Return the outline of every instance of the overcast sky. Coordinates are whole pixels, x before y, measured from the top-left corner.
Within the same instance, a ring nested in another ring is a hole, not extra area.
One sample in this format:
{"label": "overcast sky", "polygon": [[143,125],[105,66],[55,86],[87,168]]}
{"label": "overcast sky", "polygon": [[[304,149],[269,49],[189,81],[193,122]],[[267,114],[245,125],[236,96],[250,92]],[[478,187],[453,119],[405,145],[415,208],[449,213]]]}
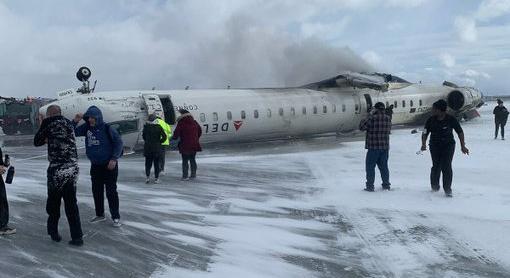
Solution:
{"label": "overcast sky", "polygon": [[223,1],[103,0],[0,0],[0,96],[54,96],[58,90],[80,87],[74,76],[79,66],[86,65],[93,70],[93,79],[98,79],[98,90],[149,89],[154,86],[160,89],[182,88],[188,85],[193,88],[250,87],[288,86],[299,85],[336,75],[340,70],[381,71],[393,73],[414,82],[439,83],[446,79],[466,85],[476,86],[489,94],[510,94],[510,0],[276,0],[272,1],[252,0]]}

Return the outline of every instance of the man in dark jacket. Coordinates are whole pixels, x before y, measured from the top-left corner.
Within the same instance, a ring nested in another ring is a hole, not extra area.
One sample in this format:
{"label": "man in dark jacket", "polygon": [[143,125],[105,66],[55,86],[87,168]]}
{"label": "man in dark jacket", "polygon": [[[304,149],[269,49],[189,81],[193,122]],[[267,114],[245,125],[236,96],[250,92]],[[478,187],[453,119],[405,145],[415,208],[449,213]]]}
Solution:
{"label": "man in dark jacket", "polygon": [[371,113],[368,118],[360,123],[360,130],[366,131],[366,142],[365,147],[368,151],[366,157],[366,186],[365,191],[374,192],[375,170],[376,165],[379,168],[382,180],[382,186],[384,190],[390,190],[390,185],[388,164],[389,152],[389,140],[391,129],[391,119],[385,112],[385,107],[383,103],[379,102],[375,104],[374,109]]}
{"label": "man in dark jacket", "polygon": [[[76,136],[85,136],[86,153],[91,163],[91,168],[90,170],[96,215],[91,221],[93,223],[106,220],[104,213],[104,193],[106,188],[106,194],[114,227],[120,227],[119,200],[117,189],[118,165],[118,159],[121,157],[123,149],[123,142],[118,132],[113,128],[104,122],[102,113],[99,108],[95,106],[90,106],[84,115],[77,114],[74,120]],[[82,118],[86,122],[78,127],[77,125]]]}
{"label": "man in dark jacket", "polygon": [[391,121],[394,113],[393,108],[394,110],[394,105],[392,104],[388,106],[385,111],[386,115],[388,115],[390,117],[390,121]]}
{"label": "man in dark jacket", "polygon": [[453,175],[452,166],[452,162],[456,145],[453,134],[453,129],[457,134],[461,144],[461,151],[468,156],[469,152],[466,146],[463,131],[457,119],[446,113],[448,104],[445,100],[439,100],[433,104],[432,115],[427,121],[425,126],[425,130],[422,136],[422,145],[421,150],[426,152],[427,148],[426,144],[429,134],[431,137],[429,145],[433,165],[431,170],[430,179],[432,190],[434,192],[439,191],[440,187],[439,182],[442,173],[443,178],[443,187],[447,197],[453,197],[451,188]]}
{"label": "man in dark jacket", "polygon": [[202,134],[201,126],[196,122],[190,112],[184,109],[180,109],[179,112],[181,115],[178,120],[176,128],[173,134],[172,140],[180,140],[178,145],[179,151],[182,157],[182,168],[183,174],[182,179],[187,181],[189,172],[189,163],[191,166],[191,175],[188,177],[191,179],[195,179],[197,170],[196,157],[196,153],[202,150],[200,144],[199,140]]}
{"label": "man in dark jacket", "polygon": [[3,154],[0,147],[0,235],[10,235],[16,233],[16,229],[8,226],[9,218],[9,210],[7,197],[6,192],[5,184],[2,175],[5,174],[8,165],[4,165]]}
{"label": "man in dark jacket", "polygon": [[503,104],[503,101],[500,99],[497,100],[498,105],[494,108],[493,113],[495,117],[495,136],[494,140],[498,138],[498,133],[500,127],[501,129],[501,136],[502,140],[505,140],[505,131],[504,129],[508,118],[509,112]]}
{"label": "man in dark jacket", "polygon": [[47,231],[53,241],[59,242],[62,239],[58,232],[58,225],[60,214],[61,199],[64,199],[65,211],[69,223],[72,240],[68,243],[78,246],[83,245],[82,232],[79,213],[76,196],[76,186],[79,170],[77,160],[77,152],[74,133],[74,128],[71,122],[62,116],[60,107],[54,105],[50,105],[47,110],[46,118],[42,121],[41,126],[34,138],[34,146],[48,145],[48,159],[50,163],[47,172],[47,178],[48,196],[46,209],[49,216],[47,222]]}
{"label": "man in dark jacket", "polygon": [[165,132],[157,119],[156,115],[152,114],[149,115],[147,123],[144,126],[142,135],[144,140],[144,150],[145,162],[146,178],[146,183],[150,183],[150,174],[153,163],[154,165],[155,183],[159,183],[160,165],[160,158],[162,150],[165,147],[161,144],[168,140]]}

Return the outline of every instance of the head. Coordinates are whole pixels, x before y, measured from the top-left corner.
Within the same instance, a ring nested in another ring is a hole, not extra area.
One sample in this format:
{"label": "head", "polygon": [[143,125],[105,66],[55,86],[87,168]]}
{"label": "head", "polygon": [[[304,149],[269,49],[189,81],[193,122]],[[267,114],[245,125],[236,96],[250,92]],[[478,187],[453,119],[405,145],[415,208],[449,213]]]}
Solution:
{"label": "head", "polygon": [[150,122],[154,122],[157,118],[155,114],[150,114],[148,117],[148,121]]}
{"label": "head", "polygon": [[448,105],[446,101],[441,99],[437,101],[433,104],[432,113],[434,116],[442,115],[446,114],[447,109]]}
{"label": "head", "polygon": [[503,101],[500,99],[497,100],[498,106],[503,106]]}
{"label": "head", "polygon": [[385,108],[385,104],[381,102],[377,102],[374,106],[374,107],[377,111],[381,111],[384,112]]}
{"label": "head", "polygon": [[94,106],[90,106],[92,107],[89,107],[83,117],[86,122],[92,127],[101,125],[104,123],[103,120],[103,116],[101,111],[98,107]]}
{"label": "head", "polygon": [[61,116],[61,108],[57,105],[50,105],[47,109],[46,113],[46,117],[48,118],[56,116]]}
{"label": "head", "polygon": [[394,109],[394,105],[392,103],[389,107],[389,109]]}

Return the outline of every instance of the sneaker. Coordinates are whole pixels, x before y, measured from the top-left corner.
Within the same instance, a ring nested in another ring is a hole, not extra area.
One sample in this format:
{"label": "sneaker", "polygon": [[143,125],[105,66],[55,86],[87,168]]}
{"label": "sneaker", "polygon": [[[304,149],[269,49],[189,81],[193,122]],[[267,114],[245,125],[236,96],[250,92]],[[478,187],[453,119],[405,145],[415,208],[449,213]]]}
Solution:
{"label": "sneaker", "polygon": [[9,235],[16,234],[16,229],[14,228],[9,227],[5,227],[1,229],[0,230],[0,235]]}
{"label": "sneaker", "polygon": [[445,196],[449,198],[452,198],[453,196],[452,192],[445,192]]}
{"label": "sneaker", "polygon": [[73,239],[67,243],[69,243],[69,245],[71,245],[79,247],[83,245],[84,243],[82,239],[81,238],[79,239]]}
{"label": "sneaker", "polygon": [[120,223],[120,219],[113,219],[113,226],[116,227],[120,227],[123,225]]}
{"label": "sneaker", "polygon": [[192,176],[188,179],[191,180],[195,180],[197,178],[196,175],[194,176]]}
{"label": "sneaker", "polygon": [[155,184],[159,184],[159,178],[156,178],[154,181]]}
{"label": "sneaker", "polygon": [[151,178],[147,177],[145,183],[148,184],[150,183],[150,179]]}
{"label": "sneaker", "polygon": [[362,190],[369,192],[374,192],[374,189],[372,188],[366,188]]}
{"label": "sneaker", "polygon": [[62,237],[58,234],[51,234],[50,236],[52,240],[56,242],[60,242],[62,239]]}
{"label": "sneaker", "polygon": [[164,170],[161,170],[159,174],[161,176],[165,176],[165,174],[166,174]]}
{"label": "sneaker", "polygon": [[190,179],[186,177],[182,177],[181,180],[183,181],[187,181]]}
{"label": "sneaker", "polygon": [[101,222],[106,220],[105,216],[98,216],[94,217],[94,218],[90,220],[90,223],[96,223]]}
{"label": "sneaker", "polygon": [[391,191],[391,188],[389,187],[383,187],[382,190],[385,191]]}

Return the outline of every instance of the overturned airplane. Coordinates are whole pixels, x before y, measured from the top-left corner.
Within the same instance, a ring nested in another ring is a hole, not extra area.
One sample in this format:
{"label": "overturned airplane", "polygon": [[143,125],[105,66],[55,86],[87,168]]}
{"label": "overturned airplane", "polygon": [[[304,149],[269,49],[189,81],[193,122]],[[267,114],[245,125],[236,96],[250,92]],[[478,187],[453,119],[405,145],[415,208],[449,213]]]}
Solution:
{"label": "overturned airplane", "polygon": [[[340,134],[355,130],[362,119],[366,117],[373,104],[380,102],[394,106],[393,125],[422,124],[425,118],[429,116],[434,102],[444,98],[448,103],[450,113],[460,118],[471,118],[477,115],[476,109],[483,104],[481,93],[475,88],[461,87],[449,82],[437,86],[411,83],[391,74],[345,72],[333,78],[299,87],[285,88],[240,89],[163,90],[94,92],[94,88],[89,87],[90,70],[83,66],[77,73],[78,79],[84,83],[79,90],[68,90],[58,93],[58,100],[53,103],[61,106],[64,116],[73,119],[76,113],[83,113],[90,106],[95,105],[103,111],[105,121],[117,129],[123,137],[126,147],[133,149],[142,142],[141,133],[143,125],[149,114],[155,113],[171,125],[175,125],[177,118],[176,112],[181,108],[189,110],[202,127],[202,142],[237,142],[311,136],[330,133]],[[41,113],[45,113],[47,106],[41,108]]]}

